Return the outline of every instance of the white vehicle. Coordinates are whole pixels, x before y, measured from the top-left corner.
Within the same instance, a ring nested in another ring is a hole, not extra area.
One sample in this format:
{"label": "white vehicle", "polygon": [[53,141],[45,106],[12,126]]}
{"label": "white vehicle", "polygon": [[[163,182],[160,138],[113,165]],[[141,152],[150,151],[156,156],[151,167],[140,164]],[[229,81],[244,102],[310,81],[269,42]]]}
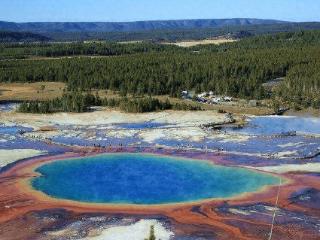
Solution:
{"label": "white vehicle", "polygon": [[221,102],[222,99],[220,98],[214,98],[210,101],[214,104],[217,104]]}
{"label": "white vehicle", "polygon": [[231,97],[224,97],[224,101],[229,102],[230,102],[234,99]]}
{"label": "white vehicle", "polygon": [[207,92],[204,92],[198,95],[199,98],[203,98],[208,96]]}

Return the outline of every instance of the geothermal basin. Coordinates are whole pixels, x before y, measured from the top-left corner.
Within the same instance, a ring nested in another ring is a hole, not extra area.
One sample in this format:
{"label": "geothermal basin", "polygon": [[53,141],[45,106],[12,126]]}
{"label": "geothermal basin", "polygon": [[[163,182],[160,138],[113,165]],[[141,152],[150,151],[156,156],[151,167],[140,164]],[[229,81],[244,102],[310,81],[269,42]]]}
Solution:
{"label": "geothermal basin", "polygon": [[42,192],[51,197],[60,199],[91,203],[137,205],[152,205],[181,203],[202,201],[207,199],[228,198],[261,190],[265,187],[278,184],[280,179],[275,176],[242,168],[217,166],[208,161],[148,154],[117,153],[62,160],[47,163],[35,169],[39,176],[31,180],[31,184],[34,189]]}

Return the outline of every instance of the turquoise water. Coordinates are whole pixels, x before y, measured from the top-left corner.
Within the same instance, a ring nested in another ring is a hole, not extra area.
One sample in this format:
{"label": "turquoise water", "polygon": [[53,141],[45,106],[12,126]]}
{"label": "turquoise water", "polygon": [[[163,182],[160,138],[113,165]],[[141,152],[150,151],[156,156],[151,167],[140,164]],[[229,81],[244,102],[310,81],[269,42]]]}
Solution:
{"label": "turquoise water", "polygon": [[57,161],[42,166],[35,170],[43,175],[32,180],[32,185],[35,189],[43,192],[50,196],[58,198],[93,203],[120,204],[147,204],[145,205],[176,203],[196,201],[212,198],[224,198],[231,197],[246,192],[253,192],[258,190],[267,185],[273,185],[278,183],[279,179],[273,176],[239,168],[232,168],[216,166],[205,161],[193,160],[162,156],[139,154],[108,154],[71,160]]}

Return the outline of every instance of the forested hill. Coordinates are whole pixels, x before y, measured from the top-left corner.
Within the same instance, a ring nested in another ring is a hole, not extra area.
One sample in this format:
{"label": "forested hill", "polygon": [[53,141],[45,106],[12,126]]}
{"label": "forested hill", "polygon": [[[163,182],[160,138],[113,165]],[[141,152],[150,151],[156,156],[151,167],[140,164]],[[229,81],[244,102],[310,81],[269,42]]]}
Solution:
{"label": "forested hill", "polygon": [[[39,82],[43,81],[66,82],[68,90],[77,90],[105,89],[118,92],[124,96],[128,94],[137,95],[164,95],[179,96],[182,90],[193,90],[198,93],[205,91],[213,91],[217,94],[224,94],[242,98],[260,99],[270,97],[269,93],[265,91],[263,84],[280,77],[285,79],[272,97],[279,99],[291,105],[320,108],[320,40],[320,31],[306,31],[308,32],[283,33],[272,36],[259,36],[232,43],[216,46],[200,46],[196,48],[182,48],[175,46],[146,43],[109,43],[105,42],[40,44],[0,44],[0,82]],[[26,58],[22,60],[11,61],[18,58]],[[38,55],[42,58],[33,58]]]}
{"label": "forested hill", "polygon": [[28,32],[16,32],[4,31],[0,31],[0,43],[11,42],[41,42],[50,41],[50,38],[47,37],[39,34],[30,33]]}
{"label": "forested hill", "polygon": [[242,19],[214,19],[182,20],[151,21],[123,22],[40,22],[26,23],[0,22],[0,30],[13,31],[44,32],[129,32],[138,31],[161,30],[205,28],[215,28],[227,26],[243,26],[250,25],[273,24],[279,24],[285,22],[275,20],[249,19],[246,18]]}
{"label": "forested hill", "polygon": [[[166,41],[197,40],[217,37],[226,35],[233,38],[240,39],[252,36],[256,36],[266,34],[274,34],[286,32],[291,32],[311,30],[320,30],[320,23],[316,22],[310,22],[298,23],[257,20],[246,22],[242,19],[241,21],[232,20],[217,24],[213,24],[213,19],[209,25],[210,20],[203,20],[207,24],[201,24],[202,20],[184,21],[180,24],[172,24],[176,21],[164,21],[164,24],[154,23],[148,26],[147,22],[142,22],[143,27],[138,30],[138,23],[129,23],[134,25],[136,30],[125,30],[126,28],[108,28],[108,31],[101,25],[110,23],[97,23],[100,27],[96,26],[96,23],[83,23],[83,27],[81,27],[82,23],[49,23],[50,27],[46,27],[47,23],[29,23],[21,24],[5,22],[0,22],[0,31],[4,29],[9,29],[11,33],[15,32],[20,33],[23,31],[33,32],[48,38],[52,41],[56,41],[61,42],[65,41],[70,42],[90,40],[125,41],[141,41],[139,40]],[[234,25],[223,25],[228,23]],[[191,21],[193,24],[186,24]],[[13,42],[11,37],[9,42]],[[23,42],[23,39],[18,40]]]}
{"label": "forested hill", "polygon": [[164,41],[171,41],[194,40],[205,39],[228,35],[228,36],[236,39],[240,39],[252,36],[255,36],[267,34],[274,34],[288,32],[292,32],[312,30],[320,30],[320,23],[316,22],[292,23],[270,24],[246,25],[237,25],[220,27],[206,28],[175,29],[139,31],[121,32],[55,32],[45,33],[45,35],[51,38],[55,41],[73,41],[96,40],[121,41],[134,41],[141,40]]}

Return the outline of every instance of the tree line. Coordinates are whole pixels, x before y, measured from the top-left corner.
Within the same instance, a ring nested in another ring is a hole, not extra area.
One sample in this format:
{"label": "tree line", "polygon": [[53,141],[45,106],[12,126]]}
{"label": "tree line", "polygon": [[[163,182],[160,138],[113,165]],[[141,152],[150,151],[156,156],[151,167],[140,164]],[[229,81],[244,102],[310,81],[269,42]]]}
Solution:
{"label": "tree line", "polygon": [[147,42],[125,43],[121,43],[102,41],[100,42],[85,42],[63,43],[48,43],[44,42],[34,43],[8,43],[0,45],[0,59],[24,59],[34,57],[55,57],[78,56],[115,56],[132,54],[139,53],[149,53],[153,52],[176,51],[181,52],[185,50],[173,45],[158,44],[146,41]]}
{"label": "tree line", "polygon": [[20,104],[18,110],[20,112],[26,113],[45,114],[59,112],[75,112],[80,113],[90,111],[90,107],[95,106],[102,106],[120,109],[122,111],[132,113],[139,113],[159,111],[166,110],[185,110],[196,111],[203,110],[198,106],[193,106],[189,104],[183,103],[171,103],[168,98],[166,101],[161,101],[158,99],[150,97],[128,98],[129,97],[115,98],[105,98],[101,99],[98,94],[92,95],[94,94],[88,93],[84,94],[79,91],[73,91],[75,92],[64,93],[62,97],[51,100],[41,101],[27,101]]}
{"label": "tree line", "polygon": [[89,93],[84,94],[79,91],[75,91],[68,93],[64,93],[62,97],[51,100],[39,101],[26,101],[20,104],[18,110],[19,112],[28,113],[37,113],[44,114],[58,112],[75,112],[79,113],[88,111],[90,106],[101,105],[100,98]]}

